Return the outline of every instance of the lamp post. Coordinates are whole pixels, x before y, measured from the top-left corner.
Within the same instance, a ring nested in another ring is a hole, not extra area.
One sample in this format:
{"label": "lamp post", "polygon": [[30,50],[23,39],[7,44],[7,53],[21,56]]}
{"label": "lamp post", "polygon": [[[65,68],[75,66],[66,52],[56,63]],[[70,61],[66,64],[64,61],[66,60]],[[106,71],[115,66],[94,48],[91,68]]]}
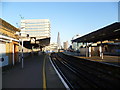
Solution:
{"label": "lamp post", "polygon": [[24,61],[23,50],[23,39],[21,40],[22,42],[22,68],[24,68],[24,62],[23,59]]}
{"label": "lamp post", "polygon": [[[24,67],[23,60],[24,60],[23,53],[23,40],[21,36],[21,33],[19,33],[19,63],[22,59],[22,69]],[[20,48],[20,41],[22,44],[22,48]],[[22,52],[20,56],[20,51]],[[22,50],[20,50],[20,49],[21,49]]]}
{"label": "lamp post", "polygon": [[[20,55],[20,53],[19,53],[19,63],[20,61],[23,61],[21,62],[22,63],[22,68],[24,68],[24,53],[23,52],[24,41],[23,42],[22,35],[21,35],[22,33],[19,33],[19,46],[20,46],[20,42],[21,42],[21,46],[22,46],[22,48],[21,48],[21,55]],[[26,37],[29,37],[29,34],[26,34]],[[19,52],[20,52],[20,49]],[[21,57],[20,57],[21,56]]]}

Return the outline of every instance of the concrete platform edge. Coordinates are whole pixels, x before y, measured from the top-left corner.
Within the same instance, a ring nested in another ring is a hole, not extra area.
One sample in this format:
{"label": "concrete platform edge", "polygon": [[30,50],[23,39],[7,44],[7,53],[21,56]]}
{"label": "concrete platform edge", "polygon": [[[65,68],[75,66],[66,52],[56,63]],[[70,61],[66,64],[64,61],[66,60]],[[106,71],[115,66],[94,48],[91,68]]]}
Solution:
{"label": "concrete platform edge", "polygon": [[54,69],[61,81],[65,87],[65,88],[69,90],[69,87],[62,77],[59,73],[54,65],[51,60],[50,56],[49,55],[50,62],[52,65]]}

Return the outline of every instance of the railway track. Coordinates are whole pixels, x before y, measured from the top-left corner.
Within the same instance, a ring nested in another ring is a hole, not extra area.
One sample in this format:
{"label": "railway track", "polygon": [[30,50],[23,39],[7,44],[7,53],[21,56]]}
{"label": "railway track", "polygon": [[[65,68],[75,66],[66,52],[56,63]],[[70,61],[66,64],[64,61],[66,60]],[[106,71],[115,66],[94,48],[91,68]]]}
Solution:
{"label": "railway track", "polygon": [[52,60],[54,64],[57,68],[60,73],[62,73],[62,75],[63,77],[70,87],[71,88],[99,88],[120,88],[119,86],[120,80],[119,75],[115,74],[115,72],[113,73],[108,73],[111,72],[107,69],[109,68],[105,69],[104,69],[96,67],[97,65],[97,63],[95,63],[95,65],[92,63],[87,63],[89,62],[85,63],[84,61],[78,60],[74,58],[69,58],[69,59],[64,56],[61,54],[53,54],[51,55],[52,59]]}

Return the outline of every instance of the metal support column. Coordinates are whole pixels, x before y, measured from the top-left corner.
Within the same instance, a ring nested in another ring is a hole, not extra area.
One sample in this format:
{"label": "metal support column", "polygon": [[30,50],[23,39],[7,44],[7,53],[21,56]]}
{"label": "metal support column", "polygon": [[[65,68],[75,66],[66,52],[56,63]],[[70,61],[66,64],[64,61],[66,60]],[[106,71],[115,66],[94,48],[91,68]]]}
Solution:
{"label": "metal support column", "polygon": [[21,61],[20,50],[21,48],[20,43],[20,39],[19,42],[19,63]]}
{"label": "metal support column", "polygon": [[100,56],[103,60],[103,55],[102,46],[102,40],[99,48],[100,54]]}
{"label": "metal support column", "polygon": [[[77,41],[77,50],[78,52],[79,50],[79,43]],[[77,52],[77,56],[78,55],[80,54]]]}
{"label": "metal support column", "polygon": [[22,41],[22,68],[24,68],[24,61],[23,50],[23,39]]}
{"label": "metal support column", "polygon": [[39,44],[39,50],[40,48],[39,52],[39,56],[41,53],[41,48]]}
{"label": "metal support column", "polygon": [[86,57],[88,57],[88,53],[87,42],[86,45]]}
{"label": "metal support column", "polygon": [[77,41],[77,50],[79,50],[79,43]]}
{"label": "metal support column", "polygon": [[89,57],[91,57],[91,45],[89,48]]}
{"label": "metal support column", "polygon": [[12,53],[13,57],[13,67],[15,63],[14,60],[14,43],[13,46],[13,55]]}
{"label": "metal support column", "polygon": [[33,45],[32,48],[32,57],[34,54],[34,49],[33,51],[34,47]]}

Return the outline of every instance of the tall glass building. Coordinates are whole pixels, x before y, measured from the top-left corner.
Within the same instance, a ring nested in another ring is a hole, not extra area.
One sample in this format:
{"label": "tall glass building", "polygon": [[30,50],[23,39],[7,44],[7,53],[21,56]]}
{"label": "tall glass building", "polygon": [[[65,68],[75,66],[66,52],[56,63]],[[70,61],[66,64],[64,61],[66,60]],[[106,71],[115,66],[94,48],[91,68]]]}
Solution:
{"label": "tall glass building", "polygon": [[24,33],[29,34],[29,37],[36,37],[36,39],[38,39],[49,38],[50,36],[50,23],[49,19],[24,19],[22,20],[21,21],[21,33]]}

